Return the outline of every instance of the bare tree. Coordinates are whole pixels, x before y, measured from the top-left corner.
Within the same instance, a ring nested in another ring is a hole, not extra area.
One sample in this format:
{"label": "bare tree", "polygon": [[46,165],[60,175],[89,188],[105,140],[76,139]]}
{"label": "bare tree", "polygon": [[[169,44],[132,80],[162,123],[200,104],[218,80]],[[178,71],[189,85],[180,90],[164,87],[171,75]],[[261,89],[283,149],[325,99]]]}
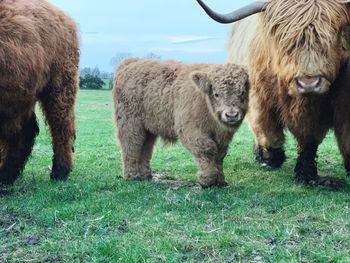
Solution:
{"label": "bare tree", "polygon": [[159,55],[152,52],[150,52],[145,56],[144,57],[145,59],[158,60],[162,59],[161,58],[161,56],[159,56]]}
{"label": "bare tree", "polygon": [[80,70],[80,75],[81,77],[85,77],[87,75],[92,75],[92,69],[89,67],[85,67]]}
{"label": "bare tree", "polygon": [[124,60],[128,58],[134,57],[132,53],[124,52],[120,52],[118,53],[111,59],[110,63],[114,66],[119,64]]}

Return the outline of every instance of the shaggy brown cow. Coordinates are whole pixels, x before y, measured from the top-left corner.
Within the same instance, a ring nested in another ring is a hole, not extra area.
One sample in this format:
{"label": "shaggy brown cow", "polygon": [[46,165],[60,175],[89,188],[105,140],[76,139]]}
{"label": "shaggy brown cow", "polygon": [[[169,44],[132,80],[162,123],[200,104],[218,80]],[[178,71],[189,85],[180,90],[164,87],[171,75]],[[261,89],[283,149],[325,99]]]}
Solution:
{"label": "shaggy brown cow", "polygon": [[204,187],[216,185],[225,185],[223,170],[223,160],[234,133],[240,125],[245,115],[248,105],[247,101],[248,97],[247,87],[248,77],[246,71],[242,68],[232,64],[222,65],[186,65],[173,61],[160,62],[137,59],[129,59],[122,63],[117,70],[114,81],[113,94],[115,109],[115,119],[118,129],[118,134],[122,150],[125,178],[142,180],[152,178],[150,163],[153,147],[158,135],[166,141],[175,142],[178,138],[182,143],[196,158],[199,168],[199,183]]}
{"label": "shaggy brown cow", "polygon": [[52,135],[54,156],[51,178],[55,180],[66,179],[72,167],[72,150],[75,134],[74,106],[78,84],[79,47],[76,26],[74,22],[62,12],[45,0],[1,0],[0,5],[0,94],[0,135],[1,159],[5,158],[0,169],[0,184],[12,184],[21,173],[29,156],[30,156],[36,135],[40,132],[34,111],[36,101],[40,102]]}
{"label": "shaggy brown cow", "polygon": [[238,64],[247,66],[250,78],[251,86],[248,119],[255,136],[257,146],[256,158],[263,166],[280,167],[285,160],[284,147],[284,129],[288,128],[297,140],[298,146],[298,157],[295,171],[296,181],[312,185],[343,186],[345,181],[329,177],[319,177],[317,172],[316,155],[318,147],[329,130],[333,126],[346,171],[350,176],[350,87],[347,79],[348,69],[348,60],[342,39],[342,29],[349,23],[346,2],[341,0],[316,0],[312,1],[304,0],[297,1],[273,0],[264,3],[260,2],[254,3],[241,10],[225,15],[217,14],[206,6],[201,0],[197,0],[211,17],[219,22],[226,23],[234,22],[254,13],[265,11],[258,15],[252,16],[235,24],[229,44],[229,61]]}

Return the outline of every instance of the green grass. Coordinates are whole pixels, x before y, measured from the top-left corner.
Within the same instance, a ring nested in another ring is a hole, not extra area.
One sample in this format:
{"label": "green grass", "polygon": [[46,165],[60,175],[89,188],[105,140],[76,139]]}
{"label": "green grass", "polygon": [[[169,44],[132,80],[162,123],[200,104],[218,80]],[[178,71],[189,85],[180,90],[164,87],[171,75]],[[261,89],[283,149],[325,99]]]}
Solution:
{"label": "green grass", "polygon": [[[293,171],[296,155],[294,142],[289,135],[287,147],[288,159],[281,169],[274,171],[262,170],[254,161],[252,151],[253,139],[246,124],[241,128],[235,137],[225,163],[225,171],[229,187],[222,189],[215,188],[204,190],[198,188],[161,184],[153,182],[126,182],[121,177],[120,149],[116,144],[112,119],[111,91],[80,91],[77,105],[78,125],[75,167],[67,183],[51,183],[49,179],[52,152],[49,137],[41,120],[41,132],[24,174],[11,189],[0,191],[0,262],[282,262],[350,262],[350,194],[349,187],[339,192],[304,187],[294,184]],[[159,141],[152,162],[154,172],[184,180],[195,180],[196,167],[191,155],[178,144],[166,147]],[[319,168],[321,175],[334,175],[345,178],[341,162],[333,135],[331,132],[320,148]]]}

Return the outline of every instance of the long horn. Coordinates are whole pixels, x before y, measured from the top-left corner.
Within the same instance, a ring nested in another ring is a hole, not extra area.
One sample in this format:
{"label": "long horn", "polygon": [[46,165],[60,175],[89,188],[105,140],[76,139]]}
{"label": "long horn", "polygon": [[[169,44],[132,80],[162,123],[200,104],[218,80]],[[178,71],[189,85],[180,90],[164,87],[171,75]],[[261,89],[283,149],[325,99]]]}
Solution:
{"label": "long horn", "polygon": [[268,2],[255,2],[237,10],[227,14],[220,14],[214,11],[210,8],[201,0],[196,0],[199,4],[209,16],[210,17],[214,20],[220,23],[226,24],[235,22],[245,18],[256,13],[262,12],[265,11],[268,5]]}

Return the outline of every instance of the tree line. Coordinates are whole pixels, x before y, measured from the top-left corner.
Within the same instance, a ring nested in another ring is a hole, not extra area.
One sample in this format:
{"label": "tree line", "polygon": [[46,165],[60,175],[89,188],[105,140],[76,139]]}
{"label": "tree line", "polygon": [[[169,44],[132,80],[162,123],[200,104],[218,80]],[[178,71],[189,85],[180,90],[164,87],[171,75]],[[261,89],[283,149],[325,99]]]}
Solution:
{"label": "tree line", "polygon": [[[97,66],[93,68],[87,67],[81,68],[80,73],[80,89],[112,89],[112,85],[113,73],[109,72],[101,71]],[[120,52],[113,57],[110,62],[114,66],[118,66],[124,59],[135,57],[132,53]],[[162,58],[158,55],[152,52],[147,54],[142,58],[158,60]]]}

